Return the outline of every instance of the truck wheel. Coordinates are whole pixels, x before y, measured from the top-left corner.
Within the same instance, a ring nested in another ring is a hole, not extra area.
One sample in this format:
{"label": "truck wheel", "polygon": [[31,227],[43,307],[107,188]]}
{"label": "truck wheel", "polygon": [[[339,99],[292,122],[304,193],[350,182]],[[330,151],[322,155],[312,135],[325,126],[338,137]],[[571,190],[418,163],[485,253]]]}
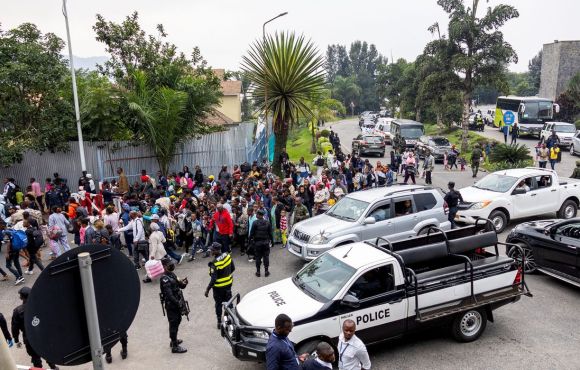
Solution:
{"label": "truck wheel", "polygon": [[[536,271],[537,267],[533,253],[532,249],[526,244],[521,242],[517,244],[522,248],[525,259],[524,271],[527,275],[529,273],[533,273]],[[507,256],[514,259],[516,262],[518,267],[522,267],[522,256],[519,249],[513,247],[507,252]]]}
{"label": "truck wheel", "polygon": [[576,217],[578,208],[577,204],[574,201],[570,200],[566,200],[562,205],[559,211],[558,212],[558,217],[562,219],[569,219],[575,217]]}
{"label": "truck wheel", "polygon": [[[310,358],[315,358],[316,356],[316,349],[319,343],[327,341],[321,340],[312,340],[304,343],[297,347],[296,350],[297,355],[299,356],[307,352],[310,356]],[[328,344],[332,346],[334,348],[331,344],[327,342]]]}
{"label": "truck wheel", "polygon": [[497,211],[494,211],[490,214],[489,219],[491,220],[495,227],[497,233],[501,233],[505,228],[507,225],[507,217],[503,211],[495,210]]}
{"label": "truck wheel", "polygon": [[463,312],[457,315],[452,325],[452,333],[455,339],[460,342],[471,342],[477,340],[485,330],[487,322],[487,315],[484,309],[475,309]]}
{"label": "truck wheel", "polygon": [[574,145],[572,145],[574,144],[570,145],[570,154],[573,156],[575,156]]}

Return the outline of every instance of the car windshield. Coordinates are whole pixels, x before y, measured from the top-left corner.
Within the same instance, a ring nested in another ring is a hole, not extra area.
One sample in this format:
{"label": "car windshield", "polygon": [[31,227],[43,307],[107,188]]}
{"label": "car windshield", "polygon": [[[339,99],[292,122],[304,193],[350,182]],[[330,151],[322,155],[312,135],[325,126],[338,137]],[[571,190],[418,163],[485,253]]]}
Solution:
{"label": "car windshield", "polygon": [[328,253],[326,253],[308,264],[297,273],[293,280],[297,287],[307,294],[320,301],[328,301],[333,299],[341,288],[349,281],[354,274],[356,270]]}
{"label": "car windshield", "polygon": [[497,174],[491,174],[486,176],[475,184],[473,187],[480,189],[503,193],[508,191],[517,182],[518,178],[510,176]]}
{"label": "car windshield", "polygon": [[408,127],[406,128],[401,128],[401,136],[405,137],[406,138],[418,138],[423,135],[423,130],[419,127]]}
{"label": "car windshield", "polygon": [[348,197],[345,197],[339,201],[331,208],[327,211],[326,215],[337,218],[342,220],[351,221],[357,221],[366,209],[370,203]]}
{"label": "car windshield", "polygon": [[380,143],[382,142],[382,138],[377,136],[368,136],[364,137],[364,140],[369,143]]}
{"label": "car windshield", "polygon": [[436,146],[450,146],[450,142],[445,138],[433,138],[432,141]]}
{"label": "car windshield", "polygon": [[576,130],[575,126],[571,125],[555,125],[554,129],[556,132],[567,133],[574,133]]}

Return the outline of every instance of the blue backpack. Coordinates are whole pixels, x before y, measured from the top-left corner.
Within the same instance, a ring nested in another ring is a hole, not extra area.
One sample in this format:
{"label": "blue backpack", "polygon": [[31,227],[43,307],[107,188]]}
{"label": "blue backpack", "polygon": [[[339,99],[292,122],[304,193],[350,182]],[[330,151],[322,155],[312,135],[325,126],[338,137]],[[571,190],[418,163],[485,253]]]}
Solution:
{"label": "blue backpack", "polygon": [[18,251],[26,248],[28,243],[28,239],[26,234],[24,230],[17,230],[11,232],[11,245],[13,250],[17,250]]}

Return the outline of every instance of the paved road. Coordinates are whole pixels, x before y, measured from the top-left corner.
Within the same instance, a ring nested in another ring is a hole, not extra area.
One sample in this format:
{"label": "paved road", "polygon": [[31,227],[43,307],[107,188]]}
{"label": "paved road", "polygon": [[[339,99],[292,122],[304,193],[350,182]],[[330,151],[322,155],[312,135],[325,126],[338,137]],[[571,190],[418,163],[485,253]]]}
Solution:
{"label": "paved road", "polygon": [[[495,323],[489,323],[485,333],[478,341],[468,344],[460,344],[451,339],[446,330],[438,330],[404,339],[384,343],[370,348],[373,369],[580,369],[580,322],[576,316],[580,309],[580,290],[543,275],[534,275],[526,278],[535,297],[531,298],[524,297],[519,303],[506,306],[495,312]],[[183,355],[171,355],[168,346],[168,328],[166,320],[162,316],[158,296],[159,288],[157,283],[143,285],[140,305],[136,320],[129,331],[129,358],[123,362],[119,357],[119,347],[113,350],[113,364],[106,367],[112,369],[264,369],[263,365],[239,362],[230,355],[215,327],[215,319],[212,300],[202,297],[208,279],[206,259],[201,259],[190,263],[185,262],[177,268],[177,275],[189,277],[190,285],[184,292],[192,311],[189,323],[184,320],[179,333],[189,351]],[[272,254],[272,276],[268,278],[253,277],[254,267],[234,251],[236,265],[234,291],[244,294],[258,287],[289,276],[298,270],[303,264],[284,250],[275,247]],[[16,287],[10,282],[0,282],[0,311],[9,317],[18,300]],[[473,182],[468,173],[447,172],[435,171],[434,181],[436,186],[444,186],[452,177],[461,187]],[[359,129],[355,121],[333,123],[332,128],[338,132],[343,143],[349,143]],[[19,364],[30,364],[24,349],[12,349],[13,353]],[[27,277],[26,285],[31,285],[37,276]],[[92,369],[88,364],[74,369]]]}

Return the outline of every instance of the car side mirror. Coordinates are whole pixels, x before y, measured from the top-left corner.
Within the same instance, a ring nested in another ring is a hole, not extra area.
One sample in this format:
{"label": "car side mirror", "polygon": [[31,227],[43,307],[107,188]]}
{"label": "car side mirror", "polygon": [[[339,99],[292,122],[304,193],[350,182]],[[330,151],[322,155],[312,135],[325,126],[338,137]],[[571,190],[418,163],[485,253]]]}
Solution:
{"label": "car side mirror", "polygon": [[364,219],[363,223],[364,225],[368,225],[375,224],[376,223],[376,219],[373,217],[368,217]]}
{"label": "car side mirror", "polygon": [[358,308],[360,306],[360,302],[358,298],[351,294],[346,294],[344,298],[342,299],[341,303],[342,305],[354,308]]}
{"label": "car side mirror", "polygon": [[526,192],[526,190],[522,188],[516,188],[512,193],[512,195],[518,195],[525,194]]}

